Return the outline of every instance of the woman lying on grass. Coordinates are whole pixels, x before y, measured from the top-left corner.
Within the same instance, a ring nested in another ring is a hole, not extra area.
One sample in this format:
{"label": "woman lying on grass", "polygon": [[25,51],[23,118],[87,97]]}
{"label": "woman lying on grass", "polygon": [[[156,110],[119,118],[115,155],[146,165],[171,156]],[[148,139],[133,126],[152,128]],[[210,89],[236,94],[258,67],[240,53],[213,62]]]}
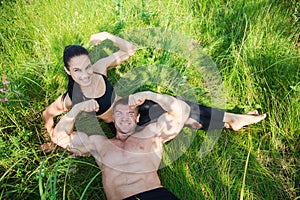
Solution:
{"label": "woman lying on grass", "polygon": [[[104,58],[98,60],[96,63],[92,64],[87,50],[81,46],[77,45],[67,46],[64,51],[63,59],[65,67],[64,68],[69,78],[67,92],[59,97],[49,106],[45,110],[42,115],[44,120],[47,131],[51,133],[54,127],[54,117],[59,115],[68,110],[73,106],[80,102],[91,99],[95,99],[99,105],[99,109],[96,113],[97,117],[110,125],[110,127],[114,127],[112,123],[112,105],[119,97],[115,94],[114,89],[106,77],[108,70],[120,64],[128,59],[135,53],[136,49],[134,45],[123,39],[106,32],[102,32],[91,36],[91,40],[92,44],[96,45],[105,40],[110,40],[118,46],[118,51]],[[266,115],[259,115],[256,110],[250,112],[246,114],[236,114],[230,113],[200,105],[192,102],[186,101],[191,107],[191,112],[190,117],[185,124],[191,128],[204,130],[211,129],[220,129],[224,127],[237,131],[244,126],[258,122],[264,119]],[[149,110],[155,110],[155,117],[160,116],[164,111],[156,103],[147,100],[139,109],[140,115],[140,121],[138,125],[142,126],[153,119]]]}

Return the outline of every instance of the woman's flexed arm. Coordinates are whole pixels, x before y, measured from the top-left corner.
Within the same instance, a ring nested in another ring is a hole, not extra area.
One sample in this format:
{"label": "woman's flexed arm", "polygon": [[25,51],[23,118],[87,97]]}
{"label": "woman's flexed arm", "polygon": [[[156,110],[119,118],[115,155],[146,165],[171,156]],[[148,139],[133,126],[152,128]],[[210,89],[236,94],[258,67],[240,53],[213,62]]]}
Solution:
{"label": "woman's flexed arm", "polygon": [[61,95],[43,111],[42,116],[43,120],[44,118],[45,126],[46,128],[48,133],[50,133],[53,131],[54,125],[54,117],[55,117],[61,114],[66,111],[67,111],[68,107],[69,109],[72,105],[72,103],[68,95],[64,98],[63,99],[63,95]]}
{"label": "woman's flexed arm", "polygon": [[99,73],[106,74],[106,71],[118,65],[119,65],[130,57],[135,53],[136,49],[135,45],[134,45],[127,41],[115,35],[113,35],[107,32],[100,32],[102,33],[93,34],[90,39],[91,43],[94,45],[96,45],[105,40],[110,40],[118,46],[119,49],[120,50],[108,56],[97,61],[93,66],[94,71]]}

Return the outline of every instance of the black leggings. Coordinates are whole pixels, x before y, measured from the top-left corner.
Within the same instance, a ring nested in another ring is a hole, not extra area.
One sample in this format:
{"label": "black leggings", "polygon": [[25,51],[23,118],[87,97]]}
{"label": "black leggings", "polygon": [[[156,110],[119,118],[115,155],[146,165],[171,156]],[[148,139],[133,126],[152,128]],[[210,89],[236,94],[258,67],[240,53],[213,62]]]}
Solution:
{"label": "black leggings", "polygon": [[[181,100],[182,100],[188,104],[191,108],[190,114],[190,118],[194,119],[202,125],[202,130],[207,130],[222,129],[224,126],[223,117],[224,119],[224,113],[226,113],[222,110],[212,108],[208,107],[192,102],[182,99],[180,97],[176,97]],[[150,122],[156,121],[158,117],[164,113],[165,113],[165,110],[158,104],[150,100],[146,100],[139,108],[138,110],[140,115],[140,118],[138,124],[140,126],[142,126]]]}
{"label": "black leggings", "polygon": [[140,193],[124,199],[125,200],[138,200],[136,199],[143,200],[179,200],[176,196],[166,189],[164,188],[158,188],[151,190]]}

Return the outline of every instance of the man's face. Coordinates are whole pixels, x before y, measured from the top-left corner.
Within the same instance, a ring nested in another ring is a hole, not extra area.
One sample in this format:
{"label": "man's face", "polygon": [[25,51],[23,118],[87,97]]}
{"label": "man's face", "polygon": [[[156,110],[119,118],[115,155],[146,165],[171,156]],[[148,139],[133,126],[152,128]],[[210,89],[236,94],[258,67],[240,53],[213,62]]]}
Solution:
{"label": "man's face", "polygon": [[135,130],[137,122],[138,117],[137,112],[137,110],[133,108],[130,108],[129,105],[124,105],[120,104],[116,106],[113,113],[113,117],[116,129],[117,129],[117,131],[123,134],[131,134],[136,131]]}

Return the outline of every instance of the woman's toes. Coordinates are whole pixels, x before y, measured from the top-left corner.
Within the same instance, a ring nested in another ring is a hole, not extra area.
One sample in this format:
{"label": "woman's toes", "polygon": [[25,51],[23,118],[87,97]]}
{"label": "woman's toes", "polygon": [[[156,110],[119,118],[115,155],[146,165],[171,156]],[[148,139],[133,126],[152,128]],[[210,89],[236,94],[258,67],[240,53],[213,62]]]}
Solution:
{"label": "woman's toes", "polygon": [[245,114],[254,115],[259,115],[259,112],[257,110],[253,110],[248,112]]}

